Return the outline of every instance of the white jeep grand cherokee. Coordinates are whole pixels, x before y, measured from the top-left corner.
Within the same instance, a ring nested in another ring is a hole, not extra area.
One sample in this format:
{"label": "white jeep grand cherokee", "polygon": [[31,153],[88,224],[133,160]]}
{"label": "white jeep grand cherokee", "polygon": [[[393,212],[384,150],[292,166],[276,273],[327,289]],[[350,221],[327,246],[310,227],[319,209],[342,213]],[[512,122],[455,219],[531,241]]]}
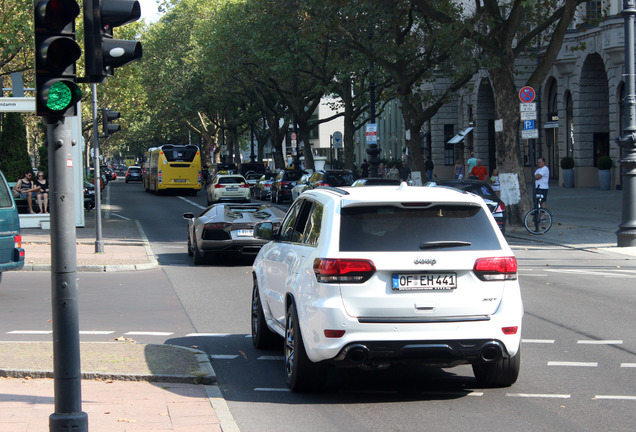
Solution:
{"label": "white jeep grand cherokee", "polygon": [[483,386],[509,386],[516,381],[520,367],[520,347],[523,307],[517,275],[516,259],[483,200],[475,195],[445,188],[410,187],[403,183],[398,187],[320,188],[305,192],[292,204],[277,233],[270,221],[255,226],[255,237],[272,240],[261,249],[253,265],[253,288],[251,317],[253,345],[257,348],[270,348],[283,337],[287,384],[294,391],[312,390],[324,383],[328,366],[385,367],[389,364],[408,361],[443,367],[471,363],[478,383]]}

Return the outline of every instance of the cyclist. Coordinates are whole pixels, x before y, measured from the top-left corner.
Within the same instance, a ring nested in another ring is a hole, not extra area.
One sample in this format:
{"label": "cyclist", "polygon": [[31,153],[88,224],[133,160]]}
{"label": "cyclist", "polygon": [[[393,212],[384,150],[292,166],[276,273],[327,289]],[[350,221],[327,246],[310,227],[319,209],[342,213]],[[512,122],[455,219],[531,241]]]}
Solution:
{"label": "cyclist", "polygon": [[539,157],[537,161],[538,168],[535,172],[535,184],[536,194],[541,195],[542,199],[541,207],[545,209],[549,187],[549,169],[546,165],[546,161],[543,157]]}

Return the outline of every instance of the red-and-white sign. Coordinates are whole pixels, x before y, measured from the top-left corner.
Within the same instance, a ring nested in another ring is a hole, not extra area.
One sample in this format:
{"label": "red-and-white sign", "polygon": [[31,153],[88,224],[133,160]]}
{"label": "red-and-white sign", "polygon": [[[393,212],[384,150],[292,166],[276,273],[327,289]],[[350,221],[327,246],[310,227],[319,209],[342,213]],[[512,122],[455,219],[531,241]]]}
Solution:
{"label": "red-and-white sign", "polygon": [[520,88],[519,94],[519,98],[521,102],[525,103],[529,103],[534,101],[536,95],[535,90],[531,87],[527,86]]}

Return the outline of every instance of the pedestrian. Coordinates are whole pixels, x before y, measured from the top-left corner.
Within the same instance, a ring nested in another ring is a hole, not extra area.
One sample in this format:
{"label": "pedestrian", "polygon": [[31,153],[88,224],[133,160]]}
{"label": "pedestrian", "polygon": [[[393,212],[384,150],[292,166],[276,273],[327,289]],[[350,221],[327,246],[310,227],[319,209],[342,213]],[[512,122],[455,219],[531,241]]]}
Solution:
{"label": "pedestrian", "polygon": [[411,170],[407,164],[406,161],[402,161],[402,166],[399,170],[400,179],[405,182],[407,182],[408,181],[411,174]]}
{"label": "pedestrian", "polygon": [[38,212],[48,214],[49,186],[49,181],[45,177],[43,171],[38,171],[36,180],[34,182],[35,186],[39,187],[39,190],[37,192],[36,198],[40,211]]}
{"label": "pedestrian", "polygon": [[493,189],[497,195],[498,197],[500,194],[500,185],[498,173],[498,169],[494,168],[491,175],[490,180]]}
{"label": "pedestrian", "polygon": [[542,202],[541,207],[545,209],[549,187],[549,178],[550,174],[544,158],[540,156],[537,161],[538,168],[535,172],[535,184],[536,194],[542,196]]}
{"label": "pedestrian", "polygon": [[384,163],[380,163],[378,167],[378,171],[377,176],[379,178],[386,178],[387,176],[387,171],[385,166]]}
{"label": "pedestrian", "polygon": [[434,164],[430,156],[427,156],[426,159],[425,164],[425,168],[427,176],[427,181],[432,181],[433,177]]}
{"label": "pedestrian", "polygon": [[464,166],[462,161],[458,160],[457,159],[455,166],[455,178],[460,180],[463,179],[464,175]]}
{"label": "pedestrian", "polygon": [[470,175],[471,172],[474,167],[477,163],[477,159],[475,157],[473,153],[471,153],[471,157],[468,159],[467,164],[468,165],[467,170],[468,175]]}
{"label": "pedestrian", "polygon": [[482,164],[482,160],[477,158],[477,162],[470,172],[470,175],[475,177],[484,182],[488,174],[488,171],[486,167]]}
{"label": "pedestrian", "polygon": [[362,165],[361,163],[360,170],[359,168],[361,178],[366,178],[369,176],[369,172],[370,166],[366,159],[364,159]]}
{"label": "pedestrian", "polygon": [[23,178],[18,180],[14,186],[14,190],[18,195],[22,199],[26,199],[28,204],[29,210],[31,214],[35,214],[32,201],[33,195],[31,195],[39,190],[39,187],[35,186],[31,179],[33,175],[32,171],[26,171]]}
{"label": "pedestrian", "polygon": [[394,163],[391,168],[388,172],[388,178],[393,179],[400,179],[399,170],[397,169],[397,165]]}

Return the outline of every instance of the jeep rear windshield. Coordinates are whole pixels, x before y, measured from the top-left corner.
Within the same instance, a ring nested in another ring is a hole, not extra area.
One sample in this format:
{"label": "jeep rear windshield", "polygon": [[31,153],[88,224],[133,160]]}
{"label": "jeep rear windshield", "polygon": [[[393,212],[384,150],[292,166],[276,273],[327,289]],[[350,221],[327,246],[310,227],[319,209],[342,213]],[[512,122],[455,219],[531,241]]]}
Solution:
{"label": "jeep rear windshield", "polygon": [[487,215],[480,206],[444,204],[428,207],[416,207],[406,208],[390,206],[378,206],[346,207],[341,210],[340,250],[353,252],[400,251],[442,250],[451,251],[482,250],[499,250],[501,246]]}

